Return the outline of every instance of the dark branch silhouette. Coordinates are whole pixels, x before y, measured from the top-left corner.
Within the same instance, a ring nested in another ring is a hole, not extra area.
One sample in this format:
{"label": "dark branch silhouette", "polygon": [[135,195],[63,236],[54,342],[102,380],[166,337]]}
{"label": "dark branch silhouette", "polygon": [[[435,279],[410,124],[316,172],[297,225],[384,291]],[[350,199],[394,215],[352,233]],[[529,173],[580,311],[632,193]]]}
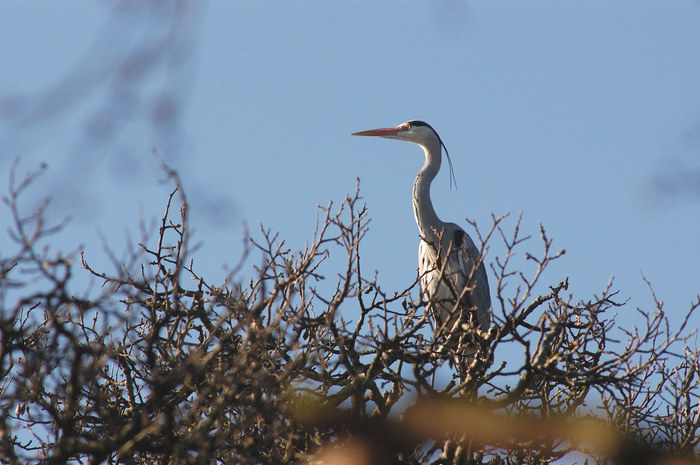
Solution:
{"label": "dark branch silhouette", "polygon": [[[111,273],[93,268],[85,255],[51,250],[50,239],[61,226],[43,222],[43,203],[36,212],[22,213],[21,200],[40,172],[12,181],[4,202],[14,221],[9,234],[16,251],[0,258],[0,288],[2,305],[0,359],[1,458],[4,463],[285,463],[311,461],[369,463],[545,463],[578,451],[595,463],[664,463],[698,460],[700,371],[691,319],[700,305],[696,298],[679,328],[670,326],[659,299],[652,310],[637,309],[637,327],[618,327],[611,311],[623,306],[610,285],[591,298],[574,299],[566,279],[539,296],[534,291],[548,265],[562,256],[541,227],[539,241],[522,235],[519,218],[509,227],[507,215],[495,217],[486,232],[473,225],[483,257],[489,241],[502,240],[507,252],[501,257],[486,257],[493,277],[494,320],[461,380],[448,363],[454,357],[435,334],[418,289],[419,276],[400,290],[389,290],[362,267],[361,246],[370,219],[357,191],[338,204],[330,203],[319,211],[316,232],[303,250],[289,250],[280,234],[262,227],[250,240],[247,254],[262,258],[254,276],[243,276],[239,265],[223,283],[211,283],[196,266],[196,254],[191,251],[187,200],[176,173],[165,168],[174,186],[155,236],[142,236],[139,247]],[[73,289],[71,278],[78,273],[89,273],[101,283],[100,291]],[[345,261],[333,274],[322,276],[319,268],[332,255]],[[512,268],[512,258],[519,253],[536,266],[527,272]],[[324,277],[337,283],[330,290],[318,284]]]}

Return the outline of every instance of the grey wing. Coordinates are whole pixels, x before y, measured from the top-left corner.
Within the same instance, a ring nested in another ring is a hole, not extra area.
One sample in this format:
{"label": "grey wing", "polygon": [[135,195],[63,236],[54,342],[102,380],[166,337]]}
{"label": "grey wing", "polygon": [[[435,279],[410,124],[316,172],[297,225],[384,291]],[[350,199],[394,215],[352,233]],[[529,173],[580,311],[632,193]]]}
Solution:
{"label": "grey wing", "polygon": [[473,273],[472,282],[468,282],[473,266],[479,260],[480,252],[468,234],[456,224],[450,223],[449,226],[453,229],[451,248],[447,263],[448,275],[455,289],[460,293],[467,285],[472,289],[464,295],[468,300],[465,304],[469,307],[476,307],[479,328],[486,331],[490,325],[492,308],[487,273],[482,261]]}

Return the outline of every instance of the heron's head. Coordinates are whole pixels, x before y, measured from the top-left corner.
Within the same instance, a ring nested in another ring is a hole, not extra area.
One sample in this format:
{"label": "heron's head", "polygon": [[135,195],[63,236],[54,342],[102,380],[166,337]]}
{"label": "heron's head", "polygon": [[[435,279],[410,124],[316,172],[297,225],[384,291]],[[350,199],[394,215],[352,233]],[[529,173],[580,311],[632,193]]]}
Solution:
{"label": "heron's head", "polygon": [[375,136],[401,140],[414,143],[423,147],[426,152],[426,157],[433,147],[437,148],[438,162],[441,148],[444,148],[447,156],[450,170],[450,186],[454,178],[452,163],[448,151],[438,134],[430,125],[422,121],[416,120],[412,120],[400,124],[392,128],[388,128],[376,129],[358,132],[351,134],[358,136]]}
{"label": "heron's head", "polygon": [[401,140],[414,143],[423,146],[438,144],[444,146],[440,138],[434,129],[428,124],[422,121],[412,120],[400,124],[391,128],[374,129],[355,133],[351,135],[364,136],[375,136]]}

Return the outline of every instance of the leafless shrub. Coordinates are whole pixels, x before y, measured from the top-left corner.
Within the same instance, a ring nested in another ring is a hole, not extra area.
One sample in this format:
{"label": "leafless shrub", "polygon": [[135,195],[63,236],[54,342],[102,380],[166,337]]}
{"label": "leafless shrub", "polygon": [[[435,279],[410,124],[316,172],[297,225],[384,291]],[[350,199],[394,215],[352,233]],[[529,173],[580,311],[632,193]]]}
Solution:
{"label": "leafless shrub", "polygon": [[[502,240],[507,252],[492,261],[495,324],[482,339],[462,384],[458,378],[441,383],[452,355],[440,350],[417,290],[418,276],[402,290],[389,290],[362,271],[360,248],[369,218],[357,192],[320,210],[316,233],[303,250],[289,250],[278,234],[263,228],[249,243],[263,258],[255,276],[245,280],[237,267],[225,282],[213,286],[197,269],[189,247],[188,203],[175,172],[168,172],[174,184],[156,237],[144,237],[138,251],[112,274],[91,268],[88,257],[51,251],[48,242],[56,228],[43,222],[43,208],[24,217],[18,202],[36,175],[12,182],[5,203],[15,219],[10,233],[18,252],[1,258],[0,430],[2,462],[10,463],[323,463],[546,463],[580,452],[594,462],[649,463],[653,460],[697,460],[700,434],[698,350],[689,321],[700,305],[696,298],[679,328],[670,327],[660,300],[652,311],[638,310],[637,328],[618,327],[610,311],[621,305],[610,285],[593,297],[577,301],[570,293],[568,280],[551,286],[545,295],[534,294],[548,265],[561,256],[541,227],[537,253],[528,252],[536,240],[522,235],[519,218],[509,229],[504,217],[495,217],[487,231],[477,231],[483,254],[489,241]],[[322,292],[320,268],[331,252],[345,256],[344,266],[336,271],[337,285],[329,292]],[[103,284],[102,291],[76,294],[70,283],[75,272],[89,273]],[[520,253],[535,266],[528,273],[514,268],[511,260]]]}

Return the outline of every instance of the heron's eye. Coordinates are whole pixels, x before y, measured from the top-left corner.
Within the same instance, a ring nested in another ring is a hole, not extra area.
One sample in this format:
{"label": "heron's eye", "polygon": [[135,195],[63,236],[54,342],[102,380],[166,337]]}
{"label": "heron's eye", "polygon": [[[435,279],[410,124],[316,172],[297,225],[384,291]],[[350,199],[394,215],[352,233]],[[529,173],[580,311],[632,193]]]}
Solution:
{"label": "heron's eye", "polygon": [[411,129],[412,125],[409,123],[406,124],[406,129],[409,130]]}

